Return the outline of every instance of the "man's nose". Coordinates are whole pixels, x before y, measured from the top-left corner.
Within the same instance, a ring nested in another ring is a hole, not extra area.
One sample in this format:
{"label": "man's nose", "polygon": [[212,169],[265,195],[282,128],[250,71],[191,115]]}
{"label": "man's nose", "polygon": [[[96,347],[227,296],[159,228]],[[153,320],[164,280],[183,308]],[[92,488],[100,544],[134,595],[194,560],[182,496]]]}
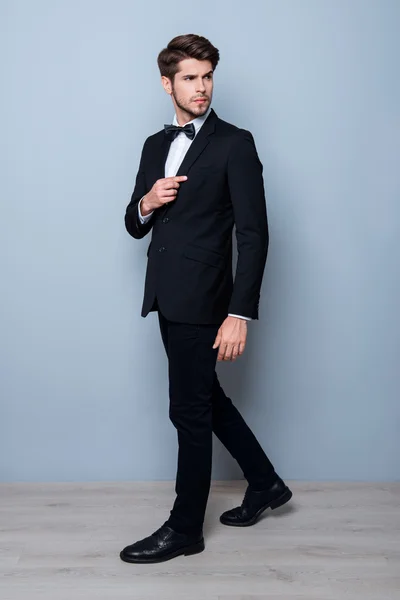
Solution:
{"label": "man's nose", "polygon": [[197,86],[197,91],[204,93],[205,91],[205,85],[203,80],[201,78]]}

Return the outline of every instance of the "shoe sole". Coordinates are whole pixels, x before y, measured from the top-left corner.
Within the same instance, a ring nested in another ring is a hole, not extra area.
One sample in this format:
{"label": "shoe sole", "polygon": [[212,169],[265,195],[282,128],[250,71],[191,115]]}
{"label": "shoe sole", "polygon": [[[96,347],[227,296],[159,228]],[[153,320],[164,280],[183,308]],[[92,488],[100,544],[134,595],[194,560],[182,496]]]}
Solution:
{"label": "shoe sole", "polygon": [[265,505],[259,509],[257,513],[248,521],[235,523],[233,522],[223,520],[222,515],[219,521],[225,525],[237,527],[243,527],[250,526],[256,523],[261,514],[269,507],[273,510],[283,505],[289,501],[293,496],[292,492],[288,487],[281,496]]}
{"label": "shoe sole", "polygon": [[174,558],[180,555],[190,556],[204,551],[205,547],[204,538],[201,541],[193,545],[181,548],[170,554],[157,558],[144,559],[136,558],[130,558],[123,555],[122,550],[120,553],[120,557],[124,562],[144,564],[151,563],[155,563],[164,562]]}

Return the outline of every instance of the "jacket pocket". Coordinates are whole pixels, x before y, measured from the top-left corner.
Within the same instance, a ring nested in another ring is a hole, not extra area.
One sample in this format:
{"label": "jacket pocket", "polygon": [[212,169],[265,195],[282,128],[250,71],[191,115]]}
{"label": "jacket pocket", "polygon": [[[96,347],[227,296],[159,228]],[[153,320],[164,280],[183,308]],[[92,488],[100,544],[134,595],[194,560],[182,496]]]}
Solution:
{"label": "jacket pocket", "polygon": [[210,249],[190,243],[185,246],[183,250],[183,255],[187,258],[218,268],[223,269],[225,260],[224,255],[220,253]]}

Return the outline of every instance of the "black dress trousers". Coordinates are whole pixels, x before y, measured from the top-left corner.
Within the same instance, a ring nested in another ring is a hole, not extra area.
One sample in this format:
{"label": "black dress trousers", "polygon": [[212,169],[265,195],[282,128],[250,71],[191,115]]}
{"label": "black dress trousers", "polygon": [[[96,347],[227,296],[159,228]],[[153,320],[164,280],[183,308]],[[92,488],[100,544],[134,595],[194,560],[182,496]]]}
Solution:
{"label": "black dress trousers", "polygon": [[224,392],[220,384],[215,370],[218,352],[218,348],[212,348],[220,325],[210,324],[191,324],[175,322],[167,319],[158,308],[158,315],[161,334],[168,360],[169,392],[169,416],[178,433],[178,460],[175,490],[176,498],[167,523],[175,530],[181,532],[197,532],[202,529],[210,487],[212,462],[212,433],[216,435],[239,464],[248,483],[256,489],[268,487],[276,475],[274,468],[261,446],[239,412]]}

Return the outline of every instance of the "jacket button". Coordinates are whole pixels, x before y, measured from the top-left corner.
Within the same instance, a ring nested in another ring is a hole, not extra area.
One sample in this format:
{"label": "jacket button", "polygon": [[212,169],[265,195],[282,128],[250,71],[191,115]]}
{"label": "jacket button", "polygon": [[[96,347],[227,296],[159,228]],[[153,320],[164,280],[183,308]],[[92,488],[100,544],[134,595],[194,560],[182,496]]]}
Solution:
{"label": "jacket button", "polygon": [[159,248],[159,252],[163,252],[167,249],[163,246],[162,246]]}
{"label": "jacket button", "polygon": [[169,218],[168,217],[164,217],[162,220],[163,223],[167,223],[169,222]]}

